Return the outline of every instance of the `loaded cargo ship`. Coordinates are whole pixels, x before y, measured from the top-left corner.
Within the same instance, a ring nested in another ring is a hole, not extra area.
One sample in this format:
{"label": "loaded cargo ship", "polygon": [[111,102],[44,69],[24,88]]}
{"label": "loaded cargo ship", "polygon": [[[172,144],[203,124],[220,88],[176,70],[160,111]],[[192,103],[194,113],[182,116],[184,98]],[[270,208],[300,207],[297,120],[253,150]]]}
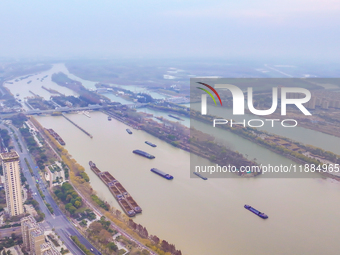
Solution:
{"label": "loaded cargo ship", "polygon": [[145,143],[153,147],[157,147],[158,146],[150,142],[146,141],[145,142]]}
{"label": "loaded cargo ship", "polygon": [[134,150],[133,153],[137,154],[150,159],[154,159],[156,157],[146,152],[139,150]]}
{"label": "loaded cargo ship", "polygon": [[154,168],[153,167],[150,171],[154,172],[155,173],[168,180],[172,180],[173,178],[174,177],[170,175],[163,172],[158,169]]}
{"label": "loaded cargo ship", "polygon": [[132,134],[132,131],[130,129],[126,129],[126,131],[130,134]]}
{"label": "loaded cargo ship", "polygon": [[53,138],[57,140],[60,144],[64,146],[65,144],[64,140],[52,129],[46,129]]}
{"label": "loaded cargo ship", "polygon": [[112,194],[115,198],[126,214],[131,217],[136,215],[134,214],[138,213],[142,213],[142,210],[132,197],[120,183],[108,172],[102,172],[97,168],[96,164],[91,161],[89,161],[90,168],[104,183],[109,189]]}
{"label": "loaded cargo ship", "polygon": [[197,172],[193,172],[195,175],[203,179],[204,180],[206,180],[209,179],[203,176],[199,173]]}
{"label": "loaded cargo ship", "polygon": [[248,205],[244,205],[244,209],[245,208],[250,211],[257,215],[258,216],[264,219],[267,219],[268,217],[267,215],[263,213]]}

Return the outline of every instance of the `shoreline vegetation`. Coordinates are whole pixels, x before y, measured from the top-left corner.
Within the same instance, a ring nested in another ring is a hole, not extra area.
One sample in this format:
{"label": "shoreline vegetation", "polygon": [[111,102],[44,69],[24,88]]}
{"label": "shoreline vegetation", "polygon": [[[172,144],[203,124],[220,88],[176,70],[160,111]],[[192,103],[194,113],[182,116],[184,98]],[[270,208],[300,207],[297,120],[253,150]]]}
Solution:
{"label": "shoreline vegetation", "polygon": [[[156,235],[149,235],[145,227],[135,223],[132,219],[126,216],[119,210],[113,207],[104,201],[100,200],[96,195],[96,193],[89,183],[89,179],[85,171],[84,167],[80,166],[72,157],[65,148],[63,148],[33,116],[29,119],[38,129],[44,137],[52,146],[60,156],[62,160],[68,167],[70,169],[69,174],[69,182],[75,187],[75,191],[80,193],[82,198],[86,199],[85,204],[90,203],[92,207],[98,211],[117,226],[122,229],[128,234],[147,247],[161,255],[180,255],[183,253],[179,250],[176,250],[175,245],[171,244],[164,240],[159,239]],[[133,243],[127,239],[126,242]],[[57,199],[55,195],[53,199]]]}

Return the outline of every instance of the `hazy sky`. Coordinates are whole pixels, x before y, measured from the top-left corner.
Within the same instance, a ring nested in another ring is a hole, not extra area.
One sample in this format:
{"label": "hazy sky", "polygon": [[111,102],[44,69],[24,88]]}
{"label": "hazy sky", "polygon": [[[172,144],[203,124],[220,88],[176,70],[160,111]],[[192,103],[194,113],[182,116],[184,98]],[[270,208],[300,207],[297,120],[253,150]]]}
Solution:
{"label": "hazy sky", "polygon": [[340,0],[240,0],[236,1],[200,0],[150,0],[136,1],[70,0],[46,1],[31,0],[29,1],[0,1],[0,56],[32,56],[36,55],[47,56],[106,56],[129,57],[217,57],[226,58],[233,57],[252,58],[257,57],[272,58],[305,59],[339,61],[340,43]]}

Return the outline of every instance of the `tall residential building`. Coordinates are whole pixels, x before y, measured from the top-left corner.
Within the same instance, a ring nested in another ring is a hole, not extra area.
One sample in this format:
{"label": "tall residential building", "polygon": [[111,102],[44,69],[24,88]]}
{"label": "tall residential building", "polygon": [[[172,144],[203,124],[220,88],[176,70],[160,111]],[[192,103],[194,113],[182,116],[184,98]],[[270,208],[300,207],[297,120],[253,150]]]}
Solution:
{"label": "tall residential building", "polygon": [[311,97],[310,101],[306,103],[306,107],[310,109],[315,109],[316,103],[316,97],[315,96],[311,96]]}
{"label": "tall residential building", "polygon": [[321,106],[322,102],[322,99],[318,97],[316,100],[316,106]]}
{"label": "tall residential building", "polygon": [[7,153],[1,153],[0,155],[2,162],[2,166],[5,179],[5,184],[6,200],[8,211],[11,216],[15,216],[24,213],[23,207],[21,187],[20,173],[19,156],[17,152],[9,152]]}
{"label": "tall residential building", "polygon": [[45,242],[45,238],[43,229],[40,226],[32,216],[28,216],[21,219],[21,230],[22,232],[23,244],[27,251],[32,255],[42,255],[44,250],[41,249],[41,244],[42,246]]}
{"label": "tall residential building", "polygon": [[323,99],[321,107],[323,109],[328,109],[329,107],[329,102],[325,99]]}

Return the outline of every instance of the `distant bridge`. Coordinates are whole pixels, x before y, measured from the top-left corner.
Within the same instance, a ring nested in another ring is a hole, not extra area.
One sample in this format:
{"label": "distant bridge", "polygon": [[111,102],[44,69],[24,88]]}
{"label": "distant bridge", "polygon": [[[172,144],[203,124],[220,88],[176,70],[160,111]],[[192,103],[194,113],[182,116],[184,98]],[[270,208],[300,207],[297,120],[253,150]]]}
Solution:
{"label": "distant bridge", "polygon": [[56,109],[48,110],[38,110],[40,109],[29,110],[25,112],[24,113],[28,115],[39,114],[46,114],[56,112],[68,112],[77,111],[94,110],[98,110],[100,109],[114,107],[112,106],[108,106],[92,105],[94,106],[82,107],[71,108],[67,107],[61,107]]}
{"label": "distant bridge", "polygon": [[164,100],[171,103],[180,104],[185,104],[190,103],[190,99],[185,97],[173,97],[171,98],[167,98]]}
{"label": "distant bridge", "polygon": [[[94,110],[98,110],[100,109],[113,107],[115,106],[109,106],[91,105],[93,106],[81,107],[72,108],[66,107],[62,107],[55,109],[47,110],[43,110],[35,109],[26,111],[25,114],[29,115],[40,114],[46,114],[56,112],[68,112],[77,111]],[[146,103],[136,103],[132,104],[126,104],[124,105],[130,108],[138,108],[143,107],[148,104]]]}
{"label": "distant bridge", "polygon": [[[82,107],[71,108],[69,107],[60,107],[55,109],[43,110],[36,109],[28,110],[25,112],[21,112],[28,115],[41,114],[50,114],[56,112],[69,112],[78,111],[95,110],[99,110],[104,108],[108,108],[115,107],[115,106],[108,105],[110,106],[90,105],[92,106]],[[130,104],[126,104],[124,105],[130,108],[138,108],[143,107],[148,104],[146,103],[134,103]],[[8,117],[18,113],[19,112],[13,112],[11,113],[4,113],[0,114],[1,117]]]}
{"label": "distant bridge", "polygon": [[132,104],[126,104],[124,105],[130,108],[140,108],[145,106],[146,105],[148,104],[146,103],[136,103]]}

